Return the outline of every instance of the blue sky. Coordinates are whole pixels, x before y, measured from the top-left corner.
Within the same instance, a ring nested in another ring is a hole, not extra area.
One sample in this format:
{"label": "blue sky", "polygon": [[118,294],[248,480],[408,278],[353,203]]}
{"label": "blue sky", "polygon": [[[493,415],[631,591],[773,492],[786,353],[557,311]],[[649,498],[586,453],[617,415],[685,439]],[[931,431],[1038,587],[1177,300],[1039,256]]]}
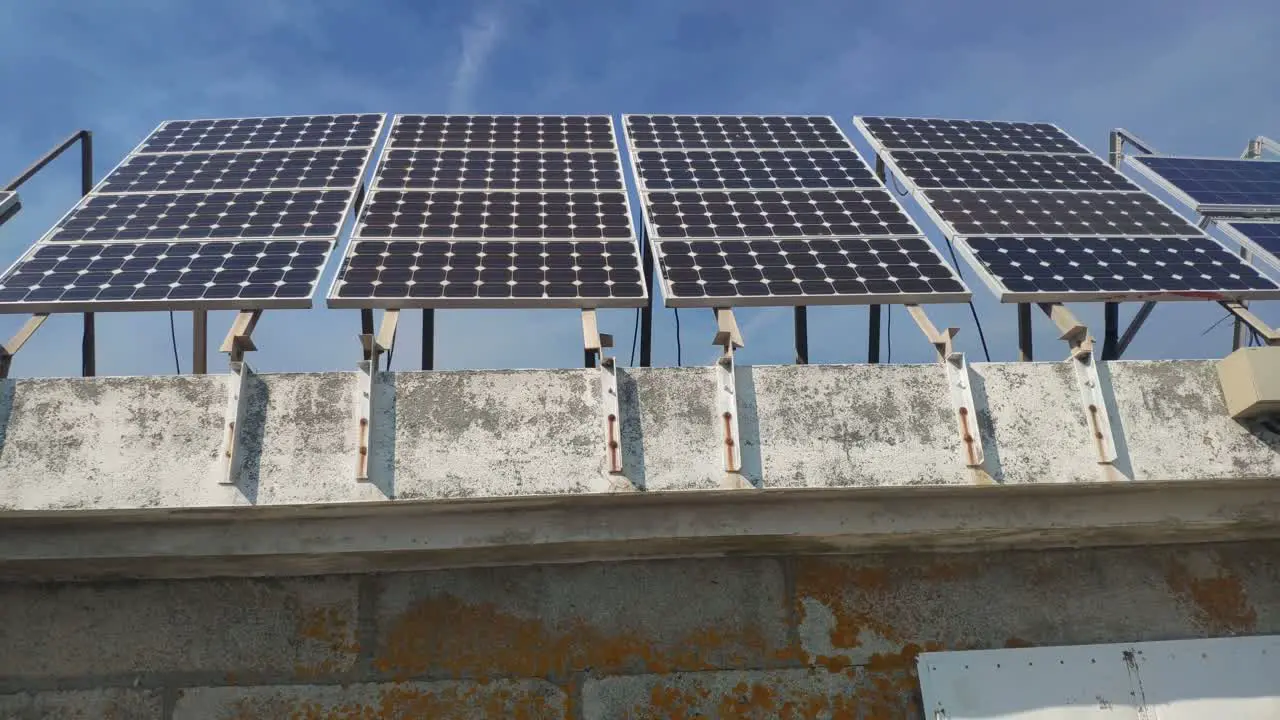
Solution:
{"label": "blue sky", "polygon": [[[217,2],[45,0],[0,3],[0,81],[7,111],[0,115],[0,177],[14,176],[62,137],[82,127],[95,131],[98,179],[151,129],[164,119],[345,112],[496,113],[808,113],[833,115],[850,135],[855,113],[1056,121],[1098,153],[1112,127],[1126,126],[1166,152],[1237,155],[1254,134],[1280,135],[1280,96],[1274,92],[1274,68],[1280,65],[1280,5],[1263,0],[1217,3],[1187,0],[1136,2],[829,2],[529,0],[419,3],[382,0],[221,0]],[[576,311],[438,311],[436,348],[438,368],[573,367],[582,360]],[[358,358],[358,311],[327,311],[321,298],[315,310],[267,312],[257,332],[256,369],[275,372],[350,369]],[[111,313],[98,315],[98,369],[104,375],[172,373],[168,315]],[[1160,305],[1127,358],[1216,357],[1229,350],[1229,323],[1200,336],[1223,312],[1208,302]],[[76,200],[79,170],[69,156],[23,189],[24,211],[0,229],[0,262],[7,266]],[[855,306],[810,309],[811,361],[825,363],[862,362],[866,351],[866,310]],[[79,369],[79,316],[53,317],[14,362],[17,376],[75,375]],[[737,312],[748,344],[741,361],[758,365],[791,361],[791,310],[762,309]],[[1014,307],[1000,305],[964,265],[995,359],[1014,359],[1016,351]],[[681,311],[684,363],[708,364],[713,356],[710,311]],[[891,310],[893,361],[928,362],[932,353],[901,308]],[[982,356],[967,308],[934,306],[934,323],[960,326],[959,345],[977,360]],[[675,364],[675,326],[672,310],[655,309],[655,365]],[[395,367],[414,367],[419,351],[417,312],[405,314]],[[616,334],[624,361],[630,353],[632,311],[602,312],[602,330]],[[1048,321],[1037,316],[1037,357],[1056,360],[1064,351]],[[182,369],[190,369],[190,315],[177,315]],[[228,312],[210,315],[211,345],[215,349],[231,319]],[[1101,334],[1101,308],[1085,305],[1075,310]],[[0,336],[18,329],[22,316],[0,316]],[[1260,306],[1261,315],[1280,323],[1273,306]],[[918,208],[908,207],[923,227],[933,229]],[[212,358],[209,369],[222,372],[223,360]]]}

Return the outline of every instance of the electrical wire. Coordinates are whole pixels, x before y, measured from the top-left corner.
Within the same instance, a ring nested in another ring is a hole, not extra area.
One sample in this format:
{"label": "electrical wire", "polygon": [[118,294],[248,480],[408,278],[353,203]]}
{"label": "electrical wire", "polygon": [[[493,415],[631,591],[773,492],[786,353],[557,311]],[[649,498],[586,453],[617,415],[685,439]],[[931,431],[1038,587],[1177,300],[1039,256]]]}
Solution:
{"label": "electrical wire", "polygon": [[895,191],[900,196],[905,196],[909,194],[909,191],[901,186],[899,183],[896,175],[889,175],[890,178]]}
{"label": "electrical wire", "polygon": [[682,353],[681,330],[679,312],[678,308],[673,308],[675,320],[676,353],[677,359],[677,367],[682,367]]}
{"label": "electrical wire", "polygon": [[[975,323],[986,361],[990,362],[991,360],[984,332],[973,302],[969,301],[968,305]],[[944,236],[954,266],[961,280],[964,278],[952,241]]]}
{"label": "electrical wire", "polygon": [[175,374],[181,375],[179,356],[177,345],[174,312],[169,310],[169,320],[171,335],[171,341],[175,365]]}
{"label": "electrical wire", "polygon": [[1230,313],[1226,313],[1223,317],[1219,319],[1203,330],[1199,335],[1203,336],[1207,334],[1218,326],[1223,322],[1234,316]]}

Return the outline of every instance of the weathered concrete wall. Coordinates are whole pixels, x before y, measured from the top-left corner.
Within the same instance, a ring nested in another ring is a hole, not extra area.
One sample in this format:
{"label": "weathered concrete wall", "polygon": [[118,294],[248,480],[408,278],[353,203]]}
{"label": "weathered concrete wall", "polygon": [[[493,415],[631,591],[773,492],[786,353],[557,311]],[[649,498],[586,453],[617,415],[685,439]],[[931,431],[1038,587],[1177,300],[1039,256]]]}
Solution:
{"label": "weathered concrete wall", "polygon": [[[625,478],[608,474],[597,375],[587,370],[403,373],[388,375],[377,396],[385,409],[372,439],[371,483],[355,482],[358,435],[354,373],[264,375],[252,380],[243,443],[246,460],[242,478],[236,487],[216,483],[229,376],[29,380],[0,383],[0,510],[29,511],[195,507],[559,495],[617,491],[705,490],[723,487],[722,450],[711,368],[625,370],[620,381]],[[982,474],[966,470],[941,368],[933,366],[775,366],[738,369],[745,476],[756,487],[844,487],[1095,482],[1102,478],[1071,373],[1063,363],[974,364],[973,386],[987,461]],[[1113,479],[1143,481],[1280,477],[1280,436],[1264,425],[1240,424],[1228,418],[1212,362],[1113,362],[1102,368],[1104,395],[1109,398],[1120,451]]]}
{"label": "weathered concrete wall", "polygon": [[1280,632],[1280,542],[994,553],[706,559],[473,569],[375,575],[0,586],[0,718],[195,718],[610,718],[920,718],[913,658],[923,650],[1136,641]]}

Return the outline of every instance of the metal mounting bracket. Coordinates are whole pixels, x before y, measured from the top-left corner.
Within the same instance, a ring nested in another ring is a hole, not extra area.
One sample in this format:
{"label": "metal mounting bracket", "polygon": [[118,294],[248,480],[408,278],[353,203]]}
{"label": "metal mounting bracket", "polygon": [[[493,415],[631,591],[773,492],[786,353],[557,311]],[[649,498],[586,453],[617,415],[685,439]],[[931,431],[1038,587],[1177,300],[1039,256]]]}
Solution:
{"label": "metal mounting bracket", "polygon": [[908,304],[906,308],[917,325],[937,351],[939,361],[945,372],[948,389],[954,412],[959,436],[962,462],[969,468],[978,468],[983,465],[985,458],[981,435],[977,423],[976,405],[973,397],[968,364],[964,353],[954,350],[953,339],[958,332],[957,328],[949,327],[939,332],[920,306]]}
{"label": "metal mounting bracket", "polygon": [[224,418],[222,448],[219,456],[221,464],[219,475],[219,484],[230,485],[238,485],[243,463],[242,443],[240,439],[243,429],[247,412],[248,384],[253,372],[247,362],[242,360],[230,362],[231,375],[230,392]]}
{"label": "metal mounting bracket", "polygon": [[582,325],[585,360],[588,368],[598,364],[599,373],[605,449],[608,472],[615,475],[622,473],[621,417],[616,362],[614,358],[605,354],[605,350],[613,347],[613,335],[599,333],[595,309],[583,309],[582,314]]}
{"label": "metal mounting bracket", "polygon": [[357,482],[370,482],[369,463],[370,450],[377,414],[377,389],[381,354],[393,348],[398,323],[399,309],[387,309],[383,313],[377,334],[364,334],[360,336],[364,357],[358,364],[357,385],[357,395],[358,453],[355,474]]}
{"label": "metal mounting bracket", "polygon": [[13,358],[29,339],[44,323],[48,317],[48,313],[38,313],[31,316],[14,336],[0,346],[0,379],[8,377]]}
{"label": "metal mounting bracket", "polygon": [[[1061,338],[1069,344],[1070,352],[1067,361],[1071,364],[1090,436],[1096,451],[1098,464],[1108,466],[1114,464],[1118,457],[1116,442],[1097,370],[1093,338],[1089,336],[1088,329],[1068,310],[1059,303],[1045,303],[1040,305],[1041,310],[1052,319],[1062,332]],[[1111,477],[1104,472],[1104,476]]]}
{"label": "metal mounting bracket", "polygon": [[725,308],[715,308],[717,331],[713,344],[719,345],[724,349],[715,366],[716,378],[716,407],[722,435],[723,450],[723,466],[727,474],[739,474],[742,467],[734,354],[735,350],[745,346],[731,309]]}

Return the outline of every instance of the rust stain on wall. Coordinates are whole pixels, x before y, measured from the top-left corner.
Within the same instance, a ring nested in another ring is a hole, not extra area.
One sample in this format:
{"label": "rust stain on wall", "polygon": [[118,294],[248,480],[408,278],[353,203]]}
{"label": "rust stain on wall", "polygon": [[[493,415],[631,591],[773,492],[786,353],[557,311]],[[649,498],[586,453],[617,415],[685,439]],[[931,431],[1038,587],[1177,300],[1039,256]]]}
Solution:
{"label": "rust stain on wall", "polygon": [[509,687],[491,687],[473,685],[468,687],[447,687],[436,690],[424,690],[391,686],[381,689],[375,699],[328,704],[307,701],[295,705],[276,698],[264,700],[242,700],[236,704],[232,718],[236,720],[278,720],[283,717],[292,720],[419,720],[426,717],[435,720],[451,720],[455,718],[498,717],[513,720],[552,720],[566,717],[562,709],[549,702],[545,696]]}
{"label": "rust stain on wall", "polygon": [[1170,561],[1166,581],[1171,590],[1179,596],[1194,605],[1196,612],[1196,620],[1205,630],[1215,633],[1242,633],[1255,631],[1257,627],[1257,613],[1248,600],[1247,593],[1239,577],[1226,568],[1219,567],[1214,575],[1209,577],[1200,577],[1182,562],[1176,559]]}
{"label": "rust stain on wall", "polygon": [[310,678],[339,672],[345,669],[347,661],[355,657],[360,651],[360,646],[353,633],[344,608],[339,606],[322,606],[306,609],[300,614],[295,629],[297,638],[321,648],[324,658],[316,662],[300,663],[295,666],[295,672],[299,677]]}
{"label": "rust stain on wall", "polygon": [[609,632],[579,619],[551,624],[506,613],[490,602],[472,603],[448,595],[416,603],[397,618],[374,662],[376,668],[397,678],[430,675],[453,677],[488,678],[501,676],[540,677],[565,682],[572,671],[590,669],[598,673],[622,672],[663,673],[758,664],[761,658],[799,657],[799,650],[774,648],[760,627],[726,629],[714,626],[698,629],[675,641],[659,643],[637,630]]}

